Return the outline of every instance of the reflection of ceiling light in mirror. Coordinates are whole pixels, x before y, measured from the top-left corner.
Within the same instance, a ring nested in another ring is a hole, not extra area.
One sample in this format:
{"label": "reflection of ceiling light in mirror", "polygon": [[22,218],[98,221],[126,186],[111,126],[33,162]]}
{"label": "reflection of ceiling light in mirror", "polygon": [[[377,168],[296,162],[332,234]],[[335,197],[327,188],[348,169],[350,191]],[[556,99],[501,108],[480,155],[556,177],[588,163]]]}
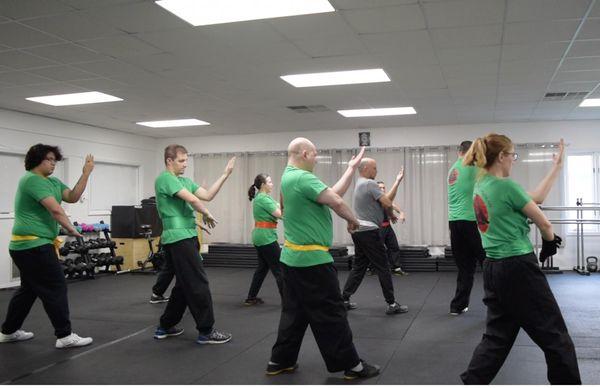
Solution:
{"label": "reflection of ceiling light in mirror", "polygon": [[194,26],[208,25],[273,18],[330,12],[336,11],[327,0],[201,0],[160,0],[155,3],[170,12]]}

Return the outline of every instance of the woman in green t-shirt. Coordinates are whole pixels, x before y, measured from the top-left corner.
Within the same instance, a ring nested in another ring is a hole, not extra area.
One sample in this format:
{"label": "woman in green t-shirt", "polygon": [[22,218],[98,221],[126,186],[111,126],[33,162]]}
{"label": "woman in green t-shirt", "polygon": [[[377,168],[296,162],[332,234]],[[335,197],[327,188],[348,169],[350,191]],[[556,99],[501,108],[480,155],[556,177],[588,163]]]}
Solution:
{"label": "woman in green t-shirt", "polygon": [[540,254],[540,262],[555,254],[561,240],[554,232],[551,224],[537,205],[543,202],[560,172],[563,162],[564,144],[561,138],[558,156],[554,154],[554,163],[552,169],[535,190],[528,193],[517,183],[509,178],[514,163],[518,158],[511,140],[505,136],[492,133],[476,140],[465,156],[463,164],[476,166],[483,169],[483,174],[478,177],[474,190],[474,209],[486,256],[483,266],[485,295],[483,300],[487,307],[486,331],[480,343],[475,350],[468,369],[460,376],[465,384],[489,384],[494,378],[506,359],[521,327],[544,352],[548,370],[547,374],[550,384],[581,384],[575,350],[560,310],[546,279],[540,268],[529,238],[528,217],[539,227],[544,242]]}
{"label": "woman in green t-shirt", "polygon": [[247,306],[251,306],[264,303],[262,299],[257,297],[258,293],[267,274],[270,268],[276,281],[280,295],[282,290],[282,278],[279,261],[281,250],[277,238],[277,219],[282,217],[280,206],[270,195],[273,188],[272,178],[268,174],[261,173],[256,176],[254,182],[250,187],[248,191],[248,196],[253,206],[253,215],[255,222],[255,227],[252,232],[252,240],[258,255],[258,266],[254,274],[248,294],[247,298],[243,304]]}

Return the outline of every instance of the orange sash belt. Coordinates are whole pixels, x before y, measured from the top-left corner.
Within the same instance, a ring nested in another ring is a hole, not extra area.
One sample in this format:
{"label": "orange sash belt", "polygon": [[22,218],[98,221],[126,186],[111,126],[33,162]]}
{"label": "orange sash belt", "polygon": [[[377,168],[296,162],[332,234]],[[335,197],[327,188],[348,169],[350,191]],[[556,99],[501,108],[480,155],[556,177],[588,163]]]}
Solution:
{"label": "orange sash belt", "polygon": [[277,224],[276,222],[260,221],[256,221],[255,223],[255,227],[258,228],[262,228],[275,229],[277,228]]}

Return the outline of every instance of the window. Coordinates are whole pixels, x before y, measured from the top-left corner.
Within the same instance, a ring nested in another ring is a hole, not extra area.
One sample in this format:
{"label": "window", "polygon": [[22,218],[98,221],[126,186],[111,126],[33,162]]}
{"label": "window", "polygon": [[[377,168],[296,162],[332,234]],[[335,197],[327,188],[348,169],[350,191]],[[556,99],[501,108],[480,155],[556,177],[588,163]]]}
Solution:
{"label": "window", "polygon": [[113,205],[137,205],[140,200],[140,191],[139,166],[101,162],[96,162],[94,170],[90,177],[89,190],[89,215],[109,215]]}
{"label": "window", "polygon": [[[566,192],[566,206],[576,206],[577,200],[581,198],[584,204],[592,206],[600,202],[600,193],[598,175],[600,163],[600,153],[583,153],[577,154],[569,155],[567,159]],[[599,212],[586,211],[582,213],[584,219],[593,219],[598,218]],[[584,231],[594,233],[600,232],[599,225],[584,225]],[[568,211],[564,217],[574,220],[577,216],[576,211]],[[568,233],[576,233],[576,224],[572,224],[568,226]]]}

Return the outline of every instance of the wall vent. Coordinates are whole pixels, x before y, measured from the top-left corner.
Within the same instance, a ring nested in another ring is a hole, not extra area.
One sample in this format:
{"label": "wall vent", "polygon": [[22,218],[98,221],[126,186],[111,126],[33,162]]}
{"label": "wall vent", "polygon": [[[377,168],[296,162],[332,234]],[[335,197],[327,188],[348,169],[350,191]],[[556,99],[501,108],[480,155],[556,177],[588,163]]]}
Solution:
{"label": "wall vent", "polygon": [[585,98],[590,92],[550,92],[545,94],[543,101],[566,101],[577,100]]}
{"label": "wall vent", "polygon": [[287,106],[287,108],[298,113],[310,113],[327,112],[332,110],[323,105],[301,105],[299,106]]}

